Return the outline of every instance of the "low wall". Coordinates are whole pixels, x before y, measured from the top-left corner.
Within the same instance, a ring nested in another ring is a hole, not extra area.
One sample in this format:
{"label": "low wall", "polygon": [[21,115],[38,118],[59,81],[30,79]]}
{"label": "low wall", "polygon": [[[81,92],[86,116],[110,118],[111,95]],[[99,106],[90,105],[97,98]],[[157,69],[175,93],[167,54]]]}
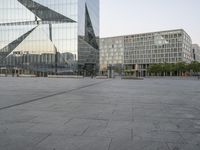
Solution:
{"label": "low wall", "polygon": [[144,80],[144,78],[140,77],[127,76],[124,76],[120,79],[129,80]]}
{"label": "low wall", "polygon": [[18,77],[22,77],[29,78],[36,77],[36,75],[29,75],[23,74],[19,74]]}
{"label": "low wall", "polygon": [[149,76],[144,78],[155,79],[163,79],[178,80],[200,80],[200,75],[199,77],[197,76]]}
{"label": "low wall", "polygon": [[71,75],[48,75],[48,78],[70,78],[79,79],[83,78],[83,76]]}
{"label": "low wall", "polygon": [[96,79],[108,79],[108,76],[96,76]]}
{"label": "low wall", "polygon": [[6,75],[4,74],[0,74],[0,77],[6,77]]}

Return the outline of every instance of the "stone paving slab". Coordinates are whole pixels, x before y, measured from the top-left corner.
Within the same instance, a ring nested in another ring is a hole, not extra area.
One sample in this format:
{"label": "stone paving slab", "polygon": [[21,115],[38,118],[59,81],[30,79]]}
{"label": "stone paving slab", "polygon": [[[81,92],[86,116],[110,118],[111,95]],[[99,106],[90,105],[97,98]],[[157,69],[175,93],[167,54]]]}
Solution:
{"label": "stone paving slab", "polygon": [[[146,79],[142,81],[126,80],[113,80],[79,79],[59,79],[37,78],[0,78],[0,109],[0,139],[0,150],[200,150],[200,83],[200,82],[192,80]],[[30,99],[37,99],[31,102]]]}

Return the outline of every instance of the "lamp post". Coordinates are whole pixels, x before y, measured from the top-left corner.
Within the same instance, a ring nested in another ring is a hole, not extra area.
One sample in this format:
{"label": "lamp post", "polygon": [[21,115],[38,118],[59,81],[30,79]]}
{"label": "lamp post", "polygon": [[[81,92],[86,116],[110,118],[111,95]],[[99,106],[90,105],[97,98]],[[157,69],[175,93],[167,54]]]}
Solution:
{"label": "lamp post", "polygon": [[57,71],[58,61],[58,54],[57,49],[54,45],[55,55],[55,75],[57,75]]}

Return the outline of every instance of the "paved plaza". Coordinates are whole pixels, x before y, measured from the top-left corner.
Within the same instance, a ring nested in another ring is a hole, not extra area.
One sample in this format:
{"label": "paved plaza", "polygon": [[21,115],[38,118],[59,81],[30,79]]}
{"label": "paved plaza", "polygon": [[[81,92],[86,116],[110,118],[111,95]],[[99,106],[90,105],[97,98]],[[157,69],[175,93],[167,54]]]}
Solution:
{"label": "paved plaza", "polygon": [[135,80],[122,80],[118,79],[112,80],[101,80],[85,78],[83,79],[60,79],[38,78],[18,78],[2,77],[0,80],[0,150],[200,150],[200,81],[196,80],[180,80],[158,79],[147,79],[139,81]]}

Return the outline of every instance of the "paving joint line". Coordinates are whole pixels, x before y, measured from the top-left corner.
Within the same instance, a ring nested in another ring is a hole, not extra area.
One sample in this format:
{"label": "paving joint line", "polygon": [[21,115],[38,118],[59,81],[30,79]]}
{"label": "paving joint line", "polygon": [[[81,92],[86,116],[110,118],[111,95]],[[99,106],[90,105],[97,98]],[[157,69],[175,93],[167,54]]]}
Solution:
{"label": "paving joint line", "polygon": [[111,138],[108,146],[108,150],[110,150],[112,141],[114,140]]}
{"label": "paving joint line", "polygon": [[39,145],[41,143],[53,134],[51,133],[48,134],[48,135],[43,138],[38,142],[34,145],[36,146]]}
{"label": "paving joint line", "polygon": [[9,105],[10,106],[0,107],[0,111],[15,107],[30,103],[42,100],[48,98],[64,94],[72,92],[78,90],[82,89],[96,85],[101,84],[107,81],[110,81],[108,80],[104,80],[106,81],[98,82],[91,84],[75,88],[71,89],[72,90],[64,91],[48,95],[38,98],[36,98],[23,102],[15,104]]}

